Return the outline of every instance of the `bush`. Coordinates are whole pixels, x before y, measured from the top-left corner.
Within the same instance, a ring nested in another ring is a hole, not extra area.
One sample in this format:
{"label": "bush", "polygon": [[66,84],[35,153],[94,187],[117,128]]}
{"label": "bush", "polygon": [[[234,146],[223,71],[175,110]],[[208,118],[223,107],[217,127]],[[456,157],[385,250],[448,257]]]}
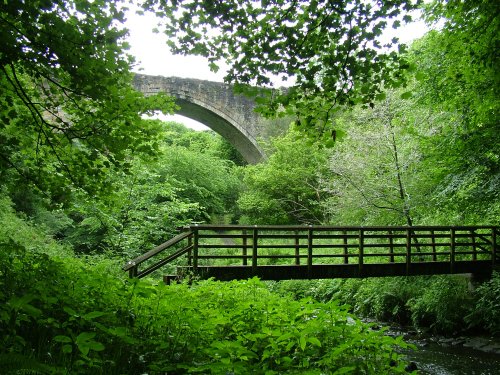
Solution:
{"label": "bush", "polygon": [[461,276],[433,276],[419,293],[408,301],[408,305],[410,309],[413,324],[418,327],[428,327],[435,332],[453,333],[464,329],[464,317],[469,313],[472,306],[472,296],[468,287],[468,279]]}
{"label": "bush", "polygon": [[476,299],[473,310],[466,318],[466,320],[470,326],[470,327],[478,329],[485,329],[494,334],[500,334],[500,272],[494,272],[492,278],[478,287],[474,294]]}
{"label": "bush", "polygon": [[[225,283],[206,281],[193,285],[156,286],[146,281],[122,280],[77,260],[62,263],[43,254],[33,254],[20,247],[14,250],[11,246],[9,253],[14,255],[9,266],[17,264],[8,275],[4,269],[0,275],[0,283],[4,292],[1,296],[0,327],[3,332],[0,359],[6,361],[23,356],[30,359],[30,369],[38,363],[40,372],[49,365],[52,372],[121,374],[136,373],[195,372],[224,374],[228,371],[238,374],[269,374],[292,371],[323,371],[343,368],[356,373],[399,373],[403,364],[397,368],[390,365],[400,361],[399,355],[394,352],[395,346],[406,346],[401,340],[395,340],[372,330],[335,303],[322,304],[305,299],[296,302],[268,291],[264,284],[256,279],[240,282]],[[19,361],[17,370],[24,369],[24,361]]]}
{"label": "bush", "polygon": [[[77,258],[42,232],[14,215],[7,202],[0,201],[4,208],[0,213],[0,336],[0,367],[4,373],[29,373],[113,374],[134,373],[162,374],[167,373],[255,374],[344,372],[370,374],[403,372],[404,364],[395,349],[408,346],[400,339],[394,339],[371,329],[334,302],[320,303],[309,298],[297,300],[271,292],[265,284],[256,279],[223,283],[211,281],[168,286],[162,283],[155,285],[149,280],[127,280],[116,262],[103,258],[91,257]],[[318,282],[315,294],[325,296],[330,293],[328,283]]]}
{"label": "bush", "polygon": [[324,279],[320,280],[285,280],[277,282],[267,282],[266,284],[270,290],[283,296],[290,297],[295,300],[298,300],[309,297],[319,302],[327,302],[331,301],[333,296],[339,291],[342,281],[338,279]]}
{"label": "bush", "polygon": [[410,313],[407,306],[407,302],[412,296],[417,286],[414,279],[409,279],[402,277],[388,278],[356,279],[344,281],[339,291],[334,297],[345,303],[351,304],[353,312],[361,316],[374,318],[383,321],[392,321],[407,325],[410,321]]}
{"label": "bush", "polygon": [[[344,280],[333,297],[344,303],[350,304],[354,313],[361,316],[373,318],[382,321],[396,322],[404,325],[411,324],[415,327],[429,329],[435,332],[444,333],[452,333],[468,330],[464,317],[469,316],[469,325],[479,327],[481,324],[491,332],[497,332],[497,308],[500,304],[494,292],[500,289],[494,280],[478,288],[476,298],[470,290],[468,278],[460,276],[441,275],[433,276],[380,278]],[[475,298],[479,300],[475,305]]]}

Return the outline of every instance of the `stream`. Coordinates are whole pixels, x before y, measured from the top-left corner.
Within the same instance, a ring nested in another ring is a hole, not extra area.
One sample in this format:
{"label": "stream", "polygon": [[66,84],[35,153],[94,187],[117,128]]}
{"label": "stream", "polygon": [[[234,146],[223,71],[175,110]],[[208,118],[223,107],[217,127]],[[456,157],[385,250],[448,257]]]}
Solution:
{"label": "stream", "polygon": [[438,336],[421,335],[416,332],[398,327],[392,327],[387,333],[392,336],[403,336],[406,342],[414,344],[417,348],[415,351],[411,350],[405,352],[409,361],[414,362],[420,374],[439,375],[496,375],[500,374],[500,339],[496,339],[485,337],[468,337],[464,336],[449,338]]}

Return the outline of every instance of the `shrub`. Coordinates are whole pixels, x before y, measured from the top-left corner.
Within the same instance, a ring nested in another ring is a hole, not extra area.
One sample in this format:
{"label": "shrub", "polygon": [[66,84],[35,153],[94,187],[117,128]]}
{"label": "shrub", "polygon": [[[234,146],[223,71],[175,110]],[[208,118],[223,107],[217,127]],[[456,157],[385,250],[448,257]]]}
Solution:
{"label": "shrub", "polygon": [[462,330],[464,327],[464,317],[470,310],[472,303],[472,297],[468,289],[468,280],[461,276],[435,276],[430,278],[419,294],[409,300],[408,305],[410,308],[412,321],[415,326],[420,327],[427,327],[436,332],[443,332],[450,333]]}
{"label": "shrub", "polygon": [[494,272],[490,280],[480,285],[475,291],[475,302],[473,310],[466,318],[467,321],[471,328],[487,329],[490,332],[494,334],[500,334],[500,272]]}
{"label": "shrub", "polygon": [[[7,373],[38,373],[105,374],[142,373],[155,374],[172,373],[255,374],[345,372],[369,374],[404,372],[404,364],[395,349],[408,346],[399,338],[394,339],[372,329],[347,312],[347,308],[334,302],[320,303],[309,298],[297,300],[271,292],[264,283],[256,279],[223,283],[211,281],[167,286],[162,284],[156,285],[149,280],[130,280],[117,271],[118,265],[114,261],[96,257],[77,258],[6,209],[0,215],[0,221],[16,222],[19,236],[10,236],[3,230],[0,240],[0,367]],[[315,294],[324,294],[323,282]]]}

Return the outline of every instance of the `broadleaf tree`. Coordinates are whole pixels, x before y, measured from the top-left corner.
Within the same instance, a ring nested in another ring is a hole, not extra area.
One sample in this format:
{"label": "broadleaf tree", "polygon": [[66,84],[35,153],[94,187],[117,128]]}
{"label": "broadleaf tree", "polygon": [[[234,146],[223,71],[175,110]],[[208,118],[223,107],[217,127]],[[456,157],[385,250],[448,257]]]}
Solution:
{"label": "broadleaf tree", "polygon": [[[301,1],[271,0],[258,2],[233,0],[225,1],[183,1],[167,2],[155,0],[142,1],[145,10],[153,11],[162,18],[161,27],[169,37],[168,44],[175,53],[206,56],[213,69],[217,70],[219,61],[224,61],[230,66],[225,80],[239,85],[243,91],[252,93],[263,98],[262,112],[269,115],[283,112],[282,108],[289,108],[297,117],[304,129],[322,133],[331,130],[331,117],[338,105],[361,103],[371,105],[382,93],[385,88],[398,87],[406,82],[406,72],[412,68],[400,53],[405,47],[395,38],[388,42],[383,42],[381,37],[385,28],[397,28],[412,18],[411,11],[419,6],[420,1],[402,0],[378,2],[368,2],[360,0],[315,0]],[[285,90],[254,90],[247,85],[271,87],[273,77],[292,80],[292,86]]]}
{"label": "broadleaf tree", "polygon": [[155,130],[141,122],[141,114],[153,110],[173,111],[174,106],[172,100],[162,95],[147,98],[132,89],[130,68],[134,60],[126,54],[126,30],[122,25],[126,8],[122,2],[79,0],[52,1],[35,0],[30,2],[5,1],[0,4],[0,34],[2,42],[0,46],[0,161],[2,181],[11,181],[7,189],[12,192],[35,189],[50,201],[66,204],[72,188],[84,189],[91,197],[108,187],[102,183],[111,167],[125,167],[128,150],[154,152],[154,142],[149,142]]}

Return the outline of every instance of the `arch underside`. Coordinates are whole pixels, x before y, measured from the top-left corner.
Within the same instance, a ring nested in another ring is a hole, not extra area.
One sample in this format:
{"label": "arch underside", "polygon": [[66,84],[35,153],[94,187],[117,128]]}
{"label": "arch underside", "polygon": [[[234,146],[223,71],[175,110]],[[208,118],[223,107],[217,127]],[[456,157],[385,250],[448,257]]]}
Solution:
{"label": "arch underside", "polygon": [[238,127],[238,125],[223,117],[209,109],[185,99],[177,98],[176,103],[180,108],[176,113],[199,122],[215,131],[227,140],[234,147],[239,151],[244,159],[250,164],[255,164],[263,160],[265,156],[263,152],[255,140],[248,135],[243,133]]}

